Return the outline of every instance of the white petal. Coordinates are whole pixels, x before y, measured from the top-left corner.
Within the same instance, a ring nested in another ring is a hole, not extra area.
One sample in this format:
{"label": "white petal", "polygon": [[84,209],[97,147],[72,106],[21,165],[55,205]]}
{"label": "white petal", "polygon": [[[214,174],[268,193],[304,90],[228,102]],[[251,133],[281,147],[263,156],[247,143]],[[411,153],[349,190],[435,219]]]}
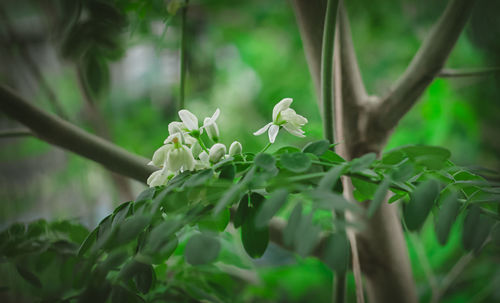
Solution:
{"label": "white petal", "polygon": [[293,135],[299,137],[305,137],[304,132],[304,131],[300,129],[300,128],[289,123],[287,123],[282,126],[286,129],[284,130],[286,130]]}
{"label": "white petal", "polygon": [[216,121],[220,114],[220,110],[218,107],[214,113],[211,118],[209,118],[210,123],[214,123]]}
{"label": "white petal", "polygon": [[166,144],[168,145],[164,145],[157,150],[155,152],[152,158],[152,161],[151,161],[154,165],[159,166],[164,165],[168,152],[174,147],[170,144]]}
{"label": "white petal", "polygon": [[279,126],[275,125],[271,125],[271,126],[268,133],[270,143],[274,143],[277,135],[279,131]]}
{"label": "white petal", "polygon": [[179,111],[179,116],[186,127],[190,131],[198,129],[198,120],[196,116],[189,111],[184,109]]}
{"label": "white petal", "polygon": [[271,122],[267,124],[263,127],[257,131],[252,134],[256,136],[257,136],[262,134],[266,132],[268,129],[273,123]]}
{"label": "white petal", "polygon": [[284,98],[274,106],[273,111],[273,116],[272,114],[273,121],[276,121],[278,114],[282,111],[288,108],[293,101],[293,99],[289,98]]}
{"label": "white petal", "polygon": [[182,132],[182,131],[185,127],[183,123],[181,122],[175,121],[170,123],[169,122],[168,128],[169,134],[172,135],[172,134]]}
{"label": "white petal", "polygon": [[210,118],[205,118],[204,123],[204,127],[207,132],[208,137],[215,142],[217,142],[219,138],[219,130],[217,124],[213,121],[211,122]]}
{"label": "white petal", "polygon": [[183,168],[189,170],[193,170],[195,167],[195,160],[192,154],[190,149],[188,149],[184,146],[182,146],[182,152]]}

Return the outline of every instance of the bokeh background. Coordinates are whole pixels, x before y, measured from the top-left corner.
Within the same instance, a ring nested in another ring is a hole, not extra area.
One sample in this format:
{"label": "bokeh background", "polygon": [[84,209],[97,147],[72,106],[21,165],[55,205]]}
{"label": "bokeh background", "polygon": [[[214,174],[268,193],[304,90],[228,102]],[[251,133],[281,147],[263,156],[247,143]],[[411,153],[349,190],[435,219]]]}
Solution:
{"label": "bokeh background", "polygon": [[[149,158],[167,136],[167,124],[178,119],[179,81],[180,13],[176,10],[182,1],[155,0],[149,1],[116,0],[93,6],[87,1],[42,0],[3,0],[0,5],[0,80],[37,106],[58,115],[135,153]],[[322,127],[313,86],[291,4],[284,0],[268,1],[190,0],[186,31],[187,49],[186,107],[200,117],[210,116],[217,107],[223,111],[219,120],[222,143],[229,144],[236,139],[243,143],[244,150],[258,152],[266,143],[266,136],[256,137],[251,134],[269,121],[274,104],[285,97],[293,97],[296,111],[310,119],[305,128],[306,140],[282,134],[272,149],[287,144],[300,146],[322,137]],[[119,204],[132,198],[144,188],[143,184],[112,175],[99,165],[29,137],[0,137],[0,229],[13,222],[45,219],[74,218],[92,228]],[[493,178],[500,169],[500,74],[491,73],[479,77],[437,78],[427,90],[420,101],[400,123],[387,145],[387,149],[408,144],[431,144],[451,149],[453,161]],[[365,84],[371,94],[382,95],[404,70],[447,2],[443,0],[394,0],[376,1],[352,0],[347,3],[356,51]],[[241,293],[248,298],[259,297],[275,302],[330,302],[332,274],[323,264],[312,258],[300,259],[271,247],[271,252],[256,263],[261,282],[247,287]],[[500,65],[500,1],[482,0],[476,7],[472,18],[447,63],[446,68],[480,68]],[[439,247],[431,223],[407,239],[412,265],[420,297],[426,301],[430,296],[432,277],[441,281],[464,252],[460,239],[460,219],[446,247]],[[487,249],[470,264],[450,289],[443,302],[500,302],[500,258]],[[0,113],[0,132],[22,128]],[[354,289],[351,276],[349,289]]]}

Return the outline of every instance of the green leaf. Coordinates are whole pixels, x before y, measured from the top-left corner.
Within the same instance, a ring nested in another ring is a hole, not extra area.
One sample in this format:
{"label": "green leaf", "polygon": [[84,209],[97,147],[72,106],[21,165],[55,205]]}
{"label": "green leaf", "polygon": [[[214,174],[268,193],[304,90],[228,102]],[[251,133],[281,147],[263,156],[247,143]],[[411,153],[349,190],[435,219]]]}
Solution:
{"label": "green leaf", "polygon": [[307,144],[303,149],[303,153],[311,153],[316,155],[319,156],[323,155],[328,149],[330,145],[330,142],[326,140],[320,140],[318,141],[312,142]]}
{"label": "green leaf", "polygon": [[272,218],[286,202],[288,194],[288,191],[285,189],[279,189],[272,193],[269,198],[262,205],[257,213],[255,220],[255,225],[257,228],[261,228],[265,227]]}
{"label": "green leaf", "polygon": [[297,173],[305,172],[306,171],[310,168],[311,164],[311,160],[308,156],[303,153],[298,152],[300,153],[286,153],[281,155],[280,162],[283,167],[288,170]]}
{"label": "green leaf", "polygon": [[123,203],[115,209],[112,221],[112,226],[115,226],[121,224],[126,217],[131,213],[131,202],[127,202]]}
{"label": "green leaf", "polygon": [[98,227],[95,229],[90,233],[88,235],[81,245],[78,252],[78,256],[81,257],[89,250],[96,241],[97,231],[98,233]]}
{"label": "green leaf", "polygon": [[391,180],[387,177],[384,178],[384,179],[379,185],[373,196],[373,198],[368,208],[367,215],[368,217],[372,217],[384,201],[386,196],[387,196],[387,192],[389,188]]}
{"label": "green leaf", "polygon": [[355,188],[354,195],[357,201],[363,202],[363,201],[372,199],[377,189],[377,184],[371,183],[355,177],[352,177],[351,180],[354,187]]}
{"label": "green leaf", "polygon": [[334,185],[339,181],[341,175],[344,168],[343,164],[338,166],[335,166],[330,169],[321,179],[319,182],[318,187],[319,190],[330,191],[334,189]]}
{"label": "green leaf", "polygon": [[17,272],[18,272],[20,276],[30,284],[38,288],[42,288],[42,284],[39,278],[33,273],[24,267],[20,266],[21,265],[16,265]]}
{"label": "green leaf", "polygon": [[395,151],[390,151],[384,154],[381,161],[383,164],[390,165],[394,165],[398,164],[403,161],[406,157],[405,153],[400,150],[393,150]]}
{"label": "green leaf", "polygon": [[405,205],[403,213],[406,224],[409,230],[412,231],[418,230],[422,225],[427,217],[433,205],[435,200],[439,193],[439,184],[434,180],[427,180],[417,186],[412,194],[410,194],[410,199],[409,204]]}
{"label": "green leaf", "polygon": [[468,212],[464,221],[462,237],[462,242],[465,249],[470,251],[473,250],[477,253],[480,249],[487,238],[489,234],[490,230],[494,223],[492,218],[482,215],[479,207],[475,206],[471,206]]}
{"label": "green leaf", "polygon": [[435,146],[416,145],[402,148],[402,149],[409,157],[412,161],[429,169],[437,170],[443,168],[451,155],[450,151],[444,148]]}
{"label": "green leaf", "polygon": [[153,187],[145,190],[140,193],[135,200],[135,202],[137,202],[149,200],[153,199],[156,189],[157,188]]}
{"label": "green leaf", "polygon": [[314,206],[321,209],[332,210],[338,210],[340,211],[349,210],[356,213],[361,213],[363,210],[356,201],[352,203],[345,199],[342,195],[337,193],[317,190],[309,192],[309,194],[314,200]]}
{"label": "green leaf", "polygon": [[187,262],[193,265],[201,265],[210,263],[214,261],[218,256],[221,246],[217,238],[215,238],[206,234],[196,234],[189,239],[186,245],[184,253]]}
{"label": "green leaf", "polygon": [[411,162],[405,162],[394,170],[391,174],[391,179],[395,181],[402,182],[408,181],[414,174],[415,171],[414,166]]}
{"label": "green leaf", "polygon": [[121,250],[123,251],[118,250],[118,251],[111,252],[99,267],[104,272],[108,272],[108,271],[117,269],[129,258],[129,254],[125,251]]}
{"label": "green leaf", "polygon": [[458,197],[457,193],[453,191],[448,195],[444,199],[441,207],[438,213],[435,226],[435,230],[438,240],[441,245],[445,245],[448,239],[451,228],[457,217],[459,210],[460,205],[458,201]]}
{"label": "green leaf", "polygon": [[298,228],[301,221],[302,213],[302,204],[298,203],[294,208],[288,220],[287,224],[283,233],[284,233],[283,239],[286,246],[290,247],[293,245],[296,232]]}
{"label": "green leaf", "polygon": [[370,167],[370,166],[376,159],[376,154],[374,153],[368,153],[359,158],[357,158],[351,161],[351,164],[350,171],[354,173],[356,172],[360,172]]}
{"label": "green leaf", "polygon": [[148,293],[152,286],[155,279],[155,274],[152,266],[148,264],[143,264],[145,265],[138,268],[139,270],[135,273],[134,280],[138,290],[144,294]]}
{"label": "green leaf", "polygon": [[241,236],[244,248],[250,257],[255,258],[262,256],[266,249],[269,241],[269,230],[267,227],[261,228],[256,227],[255,223],[255,219],[257,214],[262,206],[263,200],[258,196],[255,197],[258,199],[253,199],[253,194],[250,197],[251,206],[248,210],[241,227]]}
{"label": "green leaf", "polygon": [[345,233],[334,233],[328,237],[326,247],[323,256],[323,260],[325,261],[326,265],[330,267],[333,271],[337,272],[342,273],[347,271],[350,257],[350,245]]}
{"label": "green leaf", "polygon": [[340,163],[347,162],[343,158],[334,152],[330,150],[327,150],[324,154],[320,156],[320,159],[324,160],[328,162],[335,163]]}
{"label": "green leaf", "polygon": [[117,232],[116,237],[114,237],[112,241],[114,245],[121,245],[129,242],[134,239],[138,237],[138,236],[146,227],[150,222],[150,216],[141,214],[139,215],[135,215],[128,218],[124,220],[122,224],[118,228]]}
{"label": "green leaf", "polygon": [[218,215],[212,216],[206,216],[199,221],[197,222],[198,226],[201,230],[224,231],[230,220],[230,209],[226,209],[221,211]]}
{"label": "green leaf", "polygon": [[319,227],[314,225],[312,221],[313,216],[313,212],[308,213],[310,214],[301,217],[300,222],[297,227],[295,231],[293,243],[296,252],[303,257],[308,256],[315,246],[319,239],[319,233],[321,230]]}
{"label": "green leaf", "polygon": [[235,165],[231,164],[231,165],[224,166],[220,169],[220,173],[219,177],[220,179],[233,180],[235,176],[236,172],[236,170]]}
{"label": "green leaf", "polygon": [[276,155],[278,155],[288,153],[293,153],[300,152],[302,151],[298,148],[293,146],[286,146],[282,147],[273,153]]}
{"label": "green leaf", "polygon": [[220,212],[228,206],[231,205],[237,201],[238,201],[242,193],[243,188],[242,183],[237,183],[239,184],[234,184],[224,193],[215,206],[213,211],[214,215],[218,215]]}
{"label": "green leaf", "polygon": [[256,166],[268,171],[271,171],[275,169],[276,160],[275,159],[272,155],[265,153],[260,153],[255,157],[254,162]]}
{"label": "green leaf", "polygon": [[233,219],[233,224],[235,228],[237,228],[241,226],[243,222],[245,217],[247,216],[249,208],[249,198],[248,194],[245,194],[241,199],[239,203],[238,207]]}
{"label": "green leaf", "polygon": [[213,174],[214,173],[212,169],[206,169],[192,175],[184,184],[184,186],[189,187],[194,187],[202,185],[212,178]]}
{"label": "green leaf", "polygon": [[157,225],[150,231],[146,245],[145,250],[153,252],[159,251],[169,241],[171,236],[181,228],[182,226],[180,221],[175,219],[171,219],[164,221]]}

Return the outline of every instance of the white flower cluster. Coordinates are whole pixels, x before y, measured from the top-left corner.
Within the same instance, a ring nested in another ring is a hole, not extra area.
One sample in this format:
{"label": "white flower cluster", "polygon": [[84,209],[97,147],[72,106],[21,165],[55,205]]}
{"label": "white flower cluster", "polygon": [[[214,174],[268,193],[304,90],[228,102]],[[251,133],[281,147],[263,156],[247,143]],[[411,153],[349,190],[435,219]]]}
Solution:
{"label": "white flower cluster", "polygon": [[[164,145],[155,151],[152,160],[149,164],[154,166],[161,167],[161,169],[152,173],[146,183],[151,187],[164,185],[174,176],[184,171],[190,171],[208,168],[214,164],[227,157],[242,153],[242,146],[238,141],[234,141],[229,148],[229,154],[225,154],[227,150],[225,144],[217,143],[219,139],[219,131],[216,121],[220,113],[218,108],[211,117],[204,118],[203,127],[199,127],[198,118],[187,110],[179,110],[179,116],[182,122],[171,122],[168,126],[169,136],[164,140]],[[204,129],[208,137],[216,144],[207,149],[201,138]]]}
{"label": "white flower cluster", "polygon": [[[147,184],[152,187],[166,184],[172,177],[184,171],[189,171],[205,169],[225,158],[242,153],[242,144],[235,140],[231,145],[227,154],[227,149],[224,144],[218,143],[219,137],[219,131],[216,121],[220,113],[218,108],[211,117],[206,117],[203,122],[203,126],[199,126],[198,118],[194,114],[184,109],[179,111],[179,116],[182,122],[171,122],[168,126],[169,136],[164,140],[164,145],[157,150],[154,154],[152,160],[149,164],[154,166],[161,167],[161,169],[152,173],[148,179]],[[265,151],[275,140],[280,129],[283,128],[293,135],[300,137],[304,137],[304,131],[300,128],[305,125],[308,121],[305,117],[297,114],[290,106],[293,101],[291,98],[284,98],[273,107],[272,121],[254,133],[254,135],[260,135],[268,131],[269,140],[270,142],[261,152]],[[214,144],[208,149],[201,138],[204,130],[206,131],[208,137]]]}

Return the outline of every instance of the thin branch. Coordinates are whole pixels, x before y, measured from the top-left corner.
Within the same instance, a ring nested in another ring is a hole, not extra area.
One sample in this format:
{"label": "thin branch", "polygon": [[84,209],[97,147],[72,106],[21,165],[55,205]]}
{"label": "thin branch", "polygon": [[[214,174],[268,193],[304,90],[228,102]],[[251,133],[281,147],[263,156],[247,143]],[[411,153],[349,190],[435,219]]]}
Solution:
{"label": "thin branch", "polygon": [[179,105],[179,109],[185,108],[185,90],[186,68],[186,57],[187,45],[186,36],[187,32],[186,27],[186,22],[188,6],[189,0],[185,0],[184,6],[183,6],[181,14],[181,36],[180,59],[180,88]]}
{"label": "thin branch", "polygon": [[4,112],[7,116],[25,125],[32,131],[35,136],[45,141],[76,153],[84,157],[101,164],[108,169],[119,174],[132,178],[141,182],[145,182],[147,178],[155,169],[147,164],[149,160],[140,156],[131,153],[120,147],[101,138],[91,134],[66,121],[61,119],[34,106],[17,95],[10,89],[3,85],[0,85],[0,110]]}
{"label": "thin branch", "polygon": [[335,111],[333,89],[333,61],[334,49],[335,29],[338,6],[338,0],[328,0],[324,25],[322,46],[321,65],[321,98],[323,118],[324,136],[330,143],[334,143]]}
{"label": "thin branch", "polygon": [[367,95],[359,67],[354,48],[348,15],[345,6],[344,1],[340,1],[339,8],[339,43],[340,60],[342,75],[343,99],[344,99],[345,109],[361,104],[367,100]]}
{"label": "thin branch", "polygon": [[444,65],[471,14],[473,7],[476,2],[475,0],[450,0],[444,12],[425,40],[408,67],[404,73],[397,82],[392,90],[382,100],[374,114],[377,118],[377,122],[387,131],[392,129],[399,121],[413,106],[424,91],[439,73]]}
{"label": "thin branch", "polygon": [[442,78],[467,77],[477,77],[488,76],[493,74],[500,73],[500,67],[490,67],[488,68],[465,69],[442,69],[438,75],[436,76]]}
{"label": "thin branch", "polygon": [[306,0],[292,0],[292,3],[301,37],[310,73],[312,77],[316,92],[318,97],[321,97],[321,67],[322,45],[324,22],[327,0],[321,0],[314,1]]}
{"label": "thin branch", "polygon": [[27,129],[12,129],[8,130],[4,130],[0,131],[0,138],[8,138],[21,137],[34,136],[34,134],[32,132]]}

